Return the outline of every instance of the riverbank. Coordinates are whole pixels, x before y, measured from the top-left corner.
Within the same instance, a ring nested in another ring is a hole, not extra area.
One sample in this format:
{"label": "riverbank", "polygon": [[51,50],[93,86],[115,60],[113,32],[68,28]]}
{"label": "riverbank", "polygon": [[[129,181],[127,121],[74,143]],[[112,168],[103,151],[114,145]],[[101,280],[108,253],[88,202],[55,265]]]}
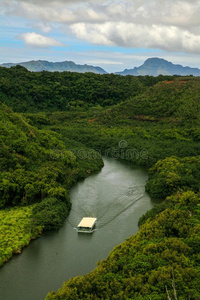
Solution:
{"label": "riverbank", "polygon": [[[46,130],[39,130],[35,127],[31,126],[21,115],[14,113],[11,109],[0,103],[0,190],[0,228],[1,232],[0,241],[0,265],[10,259],[13,254],[20,253],[22,248],[28,245],[31,240],[41,235],[43,231],[57,229],[61,227],[69,213],[70,208],[69,193],[70,189],[74,183],[81,179],[86,177],[102,168],[103,164],[102,158],[98,156],[98,159],[86,156],[84,160],[78,157],[66,147],[59,134]],[[91,150],[84,146],[84,153],[88,153]]]}
{"label": "riverbank", "polygon": [[[40,202],[33,205],[22,207],[8,208],[0,211],[0,267],[5,263],[12,258],[13,255],[21,253],[23,248],[29,245],[31,241],[38,238],[45,232],[49,230],[53,230],[58,229],[63,226],[64,220],[68,217],[70,210],[70,206],[67,207],[65,203],[56,199],[52,198],[48,198]],[[84,174],[77,176],[77,181],[87,177],[95,173],[102,168],[103,164],[99,162],[99,166],[94,168],[90,167],[90,172],[84,169]],[[73,180],[74,185],[76,181]]]}
{"label": "riverbank", "polygon": [[137,234],[132,236],[113,249],[108,258],[100,262],[97,268],[90,273],[84,276],[78,276],[67,281],[63,285],[57,292],[50,292],[44,300],[105,299],[124,299],[145,300],[154,299],[165,300],[169,294],[170,299],[194,299],[196,300],[200,298],[200,288],[199,284],[200,280],[199,264],[200,228],[200,213],[199,196],[191,191],[186,191],[167,198],[165,203],[155,209],[153,208],[142,221],[143,224]]}
{"label": "riverbank", "polygon": [[[24,249],[20,255],[15,256],[6,264],[0,270],[0,274],[1,280],[0,284],[1,298],[8,300],[28,300],[43,299],[50,290],[56,290],[61,286],[64,281],[73,277],[91,272],[96,266],[97,262],[107,257],[113,248],[124,241],[125,239],[138,232],[138,221],[140,216],[152,208],[155,204],[145,192],[145,184],[148,176],[145,170],[128,163],[112,159],[105,159],[104,166],[101,171],[88,177],[84,180],[78,181],[72,188],[70,192],[70,198],[72,203],[72,207],[69,216],[59,230],[47,232],[38,239],[32,241],[30,245]],[[92,216],[97,217],[96,231],[91,235],[77,234],[76,230],[74,229],[84,216]]]}

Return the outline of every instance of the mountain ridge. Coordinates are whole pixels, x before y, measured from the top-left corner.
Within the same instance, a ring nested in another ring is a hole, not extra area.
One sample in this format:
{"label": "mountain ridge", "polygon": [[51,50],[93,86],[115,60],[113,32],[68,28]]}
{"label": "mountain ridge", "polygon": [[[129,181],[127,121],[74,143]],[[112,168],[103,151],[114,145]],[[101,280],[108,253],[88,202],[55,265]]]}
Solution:
{"label": "mountain ridge", "polygon": [[151,75],[149,76],[170,75],[175,75],[186,76],[191,75],[196,76],[200,76],[200,69],[196,68],[192,68],[188,66],[185,67],[179,64],[174,64],[162,58],[152,57],[154,58],[148,58],[142,65],[138,67],[134,67],[133,69],[124,69],[126,70],[119,72],[115,72],[117,73],[115,74],[127,76],[126,75],[140,76]]}
{"label": "mountain ridge", "polygon": [[[200,76],[200,69],[187,66],[183,66],[180,64],[174,64],[162,58],[152,57],[145,60],[143,64],[138,67],[135,67],[131,69],[125,69],[124,71],[116,72],[114,74],[126,76],[126,75],[139,76],[145,76],[147,75],[152,76],[167,75],[172,76],[174,75],[187,76],[191,75],[196,76]],[[63,71],[83,73],[90,72],[98,74],[106,74],[110,73],[98,66],[94,66],[85,64],[83,65],[77,64],[72,61],[54,62],[50,62],[46,60],[31,60],[31,61],[16,63],[4,63],[0,65],[0,67],[5,67],[9,68],[15,66],[20,65],[24,67],[28,70],[34,72],[46,71],[55,72],[65,72]]]}
{"label": "mountain ridge", "polygon": [[50,62],[46,60],[31,60],[31,61],[16,63],[4,63],[0,65],[1,67],[5,67],[9,68],[18,65],[20,65],[24,67],[28,70],[34,72],[46,71],[55,72],[55,71],[62,72],[66,71],[83,73],[90,72],[100,74],[105,74],[107,73],[104,69],[97,66],[97,67],[85,64],[83,65],[77,64],[72,61],[54,62]]}

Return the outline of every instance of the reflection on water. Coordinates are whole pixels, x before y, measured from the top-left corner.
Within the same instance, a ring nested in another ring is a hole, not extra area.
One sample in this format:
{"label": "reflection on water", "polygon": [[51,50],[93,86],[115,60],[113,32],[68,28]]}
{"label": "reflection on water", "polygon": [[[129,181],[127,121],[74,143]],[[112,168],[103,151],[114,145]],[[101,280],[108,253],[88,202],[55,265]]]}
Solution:
{"label": "reflection on water", "polygon": [[[49,290],[57,290],[62,284],[66,280],[72,277],[88,273],[95,267],[97,262],[107,256],[114,246],[124,241],[124,239],[134,234],[138,231],[138,227],[137,223],[140,216],[153,206],[151,199],[145,192],[145,183],[147,179],[147,173],[143,170],[126,163],[111,159],[106,159],[104,167],[100,173],[91,176],[85,180],[80,182],[73,187],[71,191],[72,210],[63,227],[58,231],[45,234],[40,238],[32,242],[28,247],[23,250],[22,254],[15,257],[0,269],[0,299],[7,300],[36,300],[43,299]],[[78,234],[74,229],[83,217],[97,217],[96,231],[92,234]]]}

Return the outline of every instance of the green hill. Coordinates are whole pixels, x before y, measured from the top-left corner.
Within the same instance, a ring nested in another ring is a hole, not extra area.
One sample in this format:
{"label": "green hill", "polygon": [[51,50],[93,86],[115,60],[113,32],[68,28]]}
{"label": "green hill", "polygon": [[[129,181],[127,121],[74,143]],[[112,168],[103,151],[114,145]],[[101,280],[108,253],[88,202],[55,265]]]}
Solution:
{"label": "green hill", "polygon": [[162,81],[151,87],[145,92],[133,98],[133,97],[127,101],[107,111],[112,113],[112,117],[113,119],[113,114],[122,119],[126,117],[130,119],[133,118],[140,120],[141,119],[148,119],[152,118],[152,120],[162,118],[175,118],[180,121],[187,121],[191,123],[199,120],[200,116],[200,100],[199,96],[200,90],[200,78],[184,77],[178,77],[169,81]]}
{"label": "green hill", "polygon": [[[15,113],[4,104],[0,103],[0,158],[1,156],[0,165],[1,172],[0,177],[0,208],[18,205],[29,205],[40,201],[48,197],[55,197],[69,204],[68,190],[71,186],[78,178],[86,176],[88,167],[92,170],[98,170],[102,165],[102,160],[95,161],[91,159],[83,166],[84,162],[78,160],[75,155],[71,151],[67,150],[65,145],[59,134],[48,130],[39,130],[31,125],[20,115]],[[70,140],[67,145],[70,147]]]}
{"label": "green hill", "polygon": [[83,74],[67,72],[48,72],[46,71],[35,73],[27,71],[23,66],[17,66],[9,69],[5,68],[0,68],[0,100],[15,111],[20,112],[55,111],[85,111],[92,107],[96,107],[100,105],[102,107],[111,106],[118,103],[140,94],[146,90],[148,86],[153,86],[156,82],[170,78],[161,76],[157,78],[149,77],[139,77],[127,76],[127,77],[111,74],[102,75],[90,73]]}
{"label": "green hill", "polygon": [[[68,165],[68,170],[72,170],[77,167],[76,158],[73,154],[65,149],[65,145],[60,139],[58,134],[45,131],[40,131],[30,126],[21,116],[14,113],[7,107],[0,103],[0,131],[1,129],[0,142],[1,145],[0,150],[1,159],[0,164],[1,171],[0,178],[0,208],[22,204],[25,205],[34,203],[45,198],[54,196],[67,201],[67,192],[62,186],[63,182],[71,175],[70,171],[68,175],[64,170]],[[53,151],[58,148],[62,151],[66,150],[63,160],[55,161],[53,157]]]}

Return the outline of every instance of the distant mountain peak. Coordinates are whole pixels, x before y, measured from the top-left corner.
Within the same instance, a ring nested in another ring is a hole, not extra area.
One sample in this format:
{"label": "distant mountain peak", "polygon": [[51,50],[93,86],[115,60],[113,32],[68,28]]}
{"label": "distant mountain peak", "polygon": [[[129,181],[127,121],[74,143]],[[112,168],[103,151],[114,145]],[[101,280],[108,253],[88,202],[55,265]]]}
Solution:
{"label": "distant mountain peak", "polygon": [[77,64],[72,61],[54,62],[50,62],[46,60],[30,60],[32,61],[17,63],[5,63],[1,65],[0,66],[9,68],[13,66],[20,65],[24,67],[28,70],[34,72],[45,71],[49,71],[53,72],[56,71],[61,72],[66,71],[82,73],[89,72],[100,74],[106,74],[107,72],[103,69],[99,67],[91,66],[86,64],[82,65]]}
{"label": "distant mountain peak", "polygon": [[149,58],[145,61],[143,65],[153,65],[151,64],[156,65],[172,65],[172,63],[162,58],[152,57],[154,58]]}
{"label": "distant mountain peak", "polygon": [[162,58],[154,57],[152,58],[148,58],[141,66],[133,68],[134,69],[125,69],[125,70],[121,72],[117,72],[116,74],[125,75],[135,75],[133,76],[144,75],[142,76],[149,75],[155,76],[162,75],[175,75],[188,76],[186,75],[200,76],[200,69],[196,68],[184,67],[182,65],[178,64],[174,64]]}

